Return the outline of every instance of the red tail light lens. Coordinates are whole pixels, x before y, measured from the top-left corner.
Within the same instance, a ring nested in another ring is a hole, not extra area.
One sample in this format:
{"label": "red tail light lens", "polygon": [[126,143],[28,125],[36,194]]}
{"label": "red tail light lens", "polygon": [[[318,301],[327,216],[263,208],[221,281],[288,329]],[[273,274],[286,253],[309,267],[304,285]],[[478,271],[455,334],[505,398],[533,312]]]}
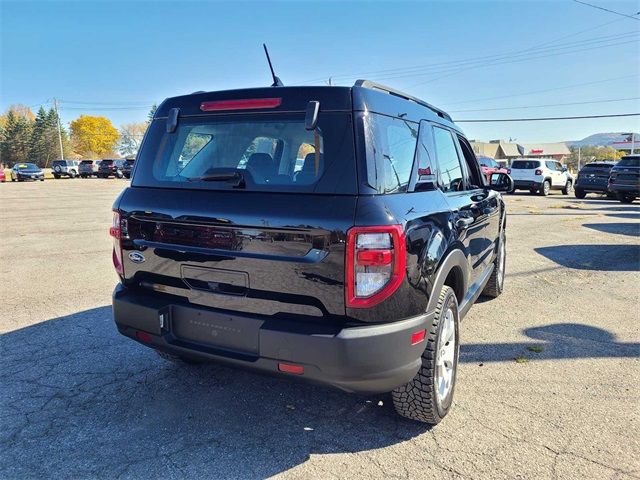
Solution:
{"label": "red tail light lens", "polygon": [[122,256],[121,240],[122,234],[122,222],[120,214],[118,211],[114,211],[113,216],[112,225],[109,230],[109,235],[113,237],[114,247],[113,245],[112,259],[116,272],[121,275],[124,275]]}
{"label": "red tail light lens", "polygon": [[346,306],[353,308],[367,308],[377,305],[394,293],[403,281],[405,275],[406,259],[406,250],[404,233],[401,225],[392,225],[388,226],[362,227],[354,227],[347,232],[346,273]]}
{"label": "red tail light lens", "polygon": [[543,171],[540,169],[536,169],[535,171],[535,175],[542,175]]}
{"label": "red tail light lens", "polygon": [[246,99],[203,102],[200,107],[201,111],[222,111],[237,110],[258,109],[275,108],[281,105],[282,98],[262,98],[260,99]]}

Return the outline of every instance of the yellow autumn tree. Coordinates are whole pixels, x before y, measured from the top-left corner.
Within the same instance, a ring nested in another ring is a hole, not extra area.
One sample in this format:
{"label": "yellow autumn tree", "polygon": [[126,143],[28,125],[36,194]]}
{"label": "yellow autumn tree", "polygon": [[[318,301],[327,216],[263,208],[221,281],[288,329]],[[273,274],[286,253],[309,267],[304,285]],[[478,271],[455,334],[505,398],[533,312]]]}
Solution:
{"label": "yellow autumn tree", "polygon": [[82,115],[71,123],[71,131],[74,150],[85,158],[90,158],[94,156],[103,156],[113,151],[119,139],[119,132],[108,118],[100,116],[94,116]]}

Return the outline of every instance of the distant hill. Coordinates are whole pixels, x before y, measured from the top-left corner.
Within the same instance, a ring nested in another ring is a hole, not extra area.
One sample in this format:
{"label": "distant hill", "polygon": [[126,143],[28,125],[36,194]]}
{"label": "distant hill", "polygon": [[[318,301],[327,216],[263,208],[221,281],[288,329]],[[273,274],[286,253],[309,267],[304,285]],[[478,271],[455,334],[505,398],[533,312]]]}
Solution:
{"label": "distant hill", "polygon": [[[585,146],[589,145],[596,146],[606,146],[610,145],[614,142],[618,142],[626,140],[627,136],[622,133],[617,132],[615,133],[597,133],[589,136],[581,140],[564,142],[570,147],[575,146]],[[635,133],[635,140],[640,147],[640,134]]]}

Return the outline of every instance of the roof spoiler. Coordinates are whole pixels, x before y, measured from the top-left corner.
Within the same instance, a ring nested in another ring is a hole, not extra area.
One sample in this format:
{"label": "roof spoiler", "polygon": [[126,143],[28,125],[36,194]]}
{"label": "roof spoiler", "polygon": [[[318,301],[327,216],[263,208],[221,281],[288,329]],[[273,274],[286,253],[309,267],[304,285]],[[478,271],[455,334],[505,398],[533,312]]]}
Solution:
{"label": "roof spoiler", "polygon": [[360,79],[355,82],[354,87],[360,87],[367,88],[384,92],[413,102],[430,109],[431,110],[441,117],[452,122],[453,121],[449,114],[438,108],[433,106],[422,100],[398,90],[392,88],[384,85],[367,80]]}

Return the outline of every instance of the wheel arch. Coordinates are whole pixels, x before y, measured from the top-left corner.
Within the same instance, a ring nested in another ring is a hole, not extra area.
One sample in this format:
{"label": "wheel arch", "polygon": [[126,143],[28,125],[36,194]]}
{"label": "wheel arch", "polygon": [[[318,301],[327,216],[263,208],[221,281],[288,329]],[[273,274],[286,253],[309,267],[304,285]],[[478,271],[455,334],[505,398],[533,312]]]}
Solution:
{"label": "wheel arch", "polygon": [[427,311],[430,312],[436,308],[440,291],[444,285],[451,287],[454,291],[459,304],[465,296],[468,286],[468,264],[467,259],[463,251],[458,248],[455,248],[445,255],[435,274]]}

